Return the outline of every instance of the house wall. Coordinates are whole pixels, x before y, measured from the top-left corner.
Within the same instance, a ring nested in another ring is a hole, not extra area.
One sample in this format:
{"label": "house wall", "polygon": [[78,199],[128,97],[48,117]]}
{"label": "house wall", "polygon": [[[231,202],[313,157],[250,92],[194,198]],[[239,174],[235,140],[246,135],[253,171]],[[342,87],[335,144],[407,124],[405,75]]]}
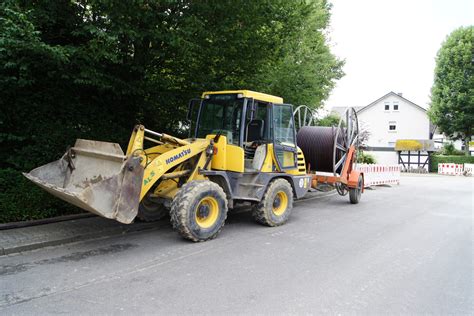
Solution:
{"label": "house wall", "polygon": [[398,155],[396,152],[392,151],[367,151],[365,152],[375,157],[377,165],[378,164],[387,165],[397,165],[398,163]]}
{"label": "house wall", "polygon": [[[426,112],[395,94],[389,94],[378,102],[358,112],[360,126],[364,126],[371,134],[368,141],[368,146],[375,147],[394,148],[395,142],[399,139],[429,139],[429,120]],[[377,163],[384,164],[398,164],[398,156],[396,152],[386,151],[371,151],[370,153],[377,159]],[[390,130],[389,125],[395,125],[395,130]],[[395,104],[398,104],[398,110],[393,109]],[[386,103],[390,108],[385,110]]]}

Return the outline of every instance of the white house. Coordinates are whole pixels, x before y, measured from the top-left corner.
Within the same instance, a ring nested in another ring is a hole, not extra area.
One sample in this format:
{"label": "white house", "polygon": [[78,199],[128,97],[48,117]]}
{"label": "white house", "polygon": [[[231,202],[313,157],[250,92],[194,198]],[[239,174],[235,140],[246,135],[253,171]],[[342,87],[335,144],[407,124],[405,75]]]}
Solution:
{"label": "white house", "polygon": [[[430,122],[426,110],[422,107],[403,97],[401,93],[390,92],[366,106],[356,108],[359,121],[359,125],[366,129],[371,133],[367,144],[372,155],[376,157],[377,163],[384,164],[398,164],[398,154],[394,151],[395,143],[398,139],[430,139]],[[340,113],[346,108],[336,107],[332,110]]]}

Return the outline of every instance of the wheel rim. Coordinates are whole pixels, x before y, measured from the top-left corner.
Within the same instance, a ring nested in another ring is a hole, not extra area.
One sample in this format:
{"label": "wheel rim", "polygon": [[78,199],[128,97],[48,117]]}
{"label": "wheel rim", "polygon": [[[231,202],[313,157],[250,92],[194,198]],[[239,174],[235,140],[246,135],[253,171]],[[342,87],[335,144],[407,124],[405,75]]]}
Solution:
{"label": "wheel rim", "polygon": [[304,105],[300,105],[294,110],[293,115],[295,127],[295,128],[298,132],[300,128],[306,126],[313,126],[315,121],[313,112],[308,106]]}
{"label": "wheel rim", "polygon": [[347,194],[349,191],[345,185],[339,182],[336,182],[335,185],[335,187],[339,195],[343,196],[347,195]]}
{"label": "wheel rim", "polygon": [[288,204],[288,197],[286,193],[282,191],[279,191],[275,196],[273,203],[273,207],[272,209],[274,214],[278,216],[280,216],[286,211]]}
{"label": "wheel rim", "polygon": [[219,211],[219,206],[217,200],[213,197],[204,197],[199,203],[196,208],[195,215],[195,219],[197,224],[202,228],[208,228],[214,225],[218,219]]}

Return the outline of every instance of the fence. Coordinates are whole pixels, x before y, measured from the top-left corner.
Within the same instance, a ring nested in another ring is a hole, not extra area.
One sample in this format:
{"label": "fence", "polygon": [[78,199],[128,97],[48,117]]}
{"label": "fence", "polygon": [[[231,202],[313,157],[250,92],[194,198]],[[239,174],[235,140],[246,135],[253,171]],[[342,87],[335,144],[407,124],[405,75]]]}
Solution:
{"label": "fence", "polygon": [[400,184],[400,177],[401,167],[398,165],[390,165],[368,164],[357,164],[355,169],[364,173],[364,181],[365,187],[376,185],[389,184]]}

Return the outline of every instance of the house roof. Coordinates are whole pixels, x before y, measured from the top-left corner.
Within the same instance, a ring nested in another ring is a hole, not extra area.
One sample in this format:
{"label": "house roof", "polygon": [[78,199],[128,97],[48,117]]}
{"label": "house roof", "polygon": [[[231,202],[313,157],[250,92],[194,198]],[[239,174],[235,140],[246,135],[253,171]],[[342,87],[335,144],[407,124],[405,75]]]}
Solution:
{"label": "house roof", "polygon": [[426,113],[427,110],[424,108],[407,99],[400,95],[392,91],[390,91],[390,92],[376,100],[366,106],[363,107],[358,110],[357,109],[357,113],[360,113],[373,106],[382,100],[390,96],[395,96],[403,100],[412,105],[416,108]]}

